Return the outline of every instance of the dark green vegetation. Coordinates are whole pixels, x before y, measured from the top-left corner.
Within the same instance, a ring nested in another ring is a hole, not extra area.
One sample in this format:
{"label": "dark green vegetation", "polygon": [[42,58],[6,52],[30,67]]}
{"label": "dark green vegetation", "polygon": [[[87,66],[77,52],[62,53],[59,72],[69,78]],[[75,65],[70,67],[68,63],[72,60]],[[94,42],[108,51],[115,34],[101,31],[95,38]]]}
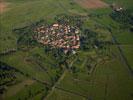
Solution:
{"label": "dark green vegetation", "polygon": [[[117,100],[133,100],[133,65],[132,61],[133,57],[133,39],[132,24],[133,11],[132,0],[103,0],[109,3],[119,3],[125,10],[121,12],[115,12],[110,8],[104,9],[84,9],[71,0],[55,0],[46,0],[5,0],[10,3],[8,11],[1,14],[1,22],[0,26],[1,30],[0,35],[0,90],[0,99],[9,100],[44,100],[42,99],[51,100]],[[52,49],[48,46],[44,46],[36,42],[33,37],[34,33],[33,31],[35,27],[44,24],[49,25],[57,21],[64,23],[69,19],[69,24],[76,25],[80,26],[81,47],[74,56],[72,53],[65,54],[59,49]]]}

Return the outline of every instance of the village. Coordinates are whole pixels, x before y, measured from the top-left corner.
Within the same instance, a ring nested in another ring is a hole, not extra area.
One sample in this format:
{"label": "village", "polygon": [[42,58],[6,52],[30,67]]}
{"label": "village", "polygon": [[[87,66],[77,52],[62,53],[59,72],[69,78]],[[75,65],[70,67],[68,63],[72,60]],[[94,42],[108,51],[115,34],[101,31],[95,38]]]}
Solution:
{"label": "village", "polygon": [[0,70],[0,100],[133,100],[133,0],[0,0]]}
{"label": "village", "polygon": [[48,27],[44,26],[39,27],[34,31],[37,32],[37,35],[34,36],[35,38],[38,42],[43,44],[44,45],[48,45],[52,47],[53,48],[59,48],[63,49],[64,53],[66,53],[70,51],[71,52],[75,54],[77,49],[81,48],[80,47],[80,39],[79,32],[80,32],[78,28],[79,27],[75,27],[65,24],[66,25],[62,24],[55,23]]}

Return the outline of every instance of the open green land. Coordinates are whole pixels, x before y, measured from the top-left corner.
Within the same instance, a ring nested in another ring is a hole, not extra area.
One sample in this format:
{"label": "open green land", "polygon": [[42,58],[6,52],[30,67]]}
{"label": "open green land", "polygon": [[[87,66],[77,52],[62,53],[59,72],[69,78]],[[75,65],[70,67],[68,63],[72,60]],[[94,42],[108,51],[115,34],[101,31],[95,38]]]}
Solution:
{"label": "open green land", "polygon": [[[74,0],[2,0],[1,2],[8,5],[3,9],[7,9],[0,14],[0,100],[133,100],[133,32],[133,0],[101,0],[106,3],[107,3],[108,7],[98,8],[99,7],[90,8],[86,8],[81,5]],[[43,26],[48,28],[55,23],[61,23],[61,25],[66,24],[73,26],[79,29],[80,43],[80,48],[75,50],[75,54],[71,51],[65,54],[60,48],[53,48],[39,43],[33,38],[35,34],[37,34],[34,30],[39,27]],[[123,8],[123,10],[119,12],[115,11],[110,5],[114,4]]]}
{"label": "open green land", "polygon": [[132,63],[133,55],[132,57],[133,53],[132,50],[133,52],[133,46],[131,45],[122,45],[123,51],[125,55],[127,60],[131,66],[133,70],[133,61]]}

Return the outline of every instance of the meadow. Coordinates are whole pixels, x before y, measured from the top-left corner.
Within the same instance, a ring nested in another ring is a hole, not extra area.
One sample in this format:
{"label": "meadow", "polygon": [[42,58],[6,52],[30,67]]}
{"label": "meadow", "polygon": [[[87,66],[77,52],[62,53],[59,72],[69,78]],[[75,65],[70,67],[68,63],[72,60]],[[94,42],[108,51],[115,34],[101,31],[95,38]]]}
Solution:
{"label": "meadow", "polygon": [[[132,61],[133,57],[132,50],[133,52],[133,36],[132,32],[127,29],[121,30],[121,24],[110,17],[112,10],[109,6],[110,4],[115,3],[121,6],[125,9],[133,10],[133,0],[102,0],[108,7],[93,8],[85,7],[77,0],[14,0],[5,0],[1,2],[8,3],[7,8],[4,12],[0,13],[0,61],[10,66],[8,71],[6,67],[3,70],[0,64],[0,67],[0,90],[4,88],[4,94],[0,94],[0,99],[7,100],[58,100],[122,100],[133,100],[133,79],[133,65]],[[88,29],[99,34],[96,36],[97,40],[101,41],[105,43],[109,43],[109,45],[104,44],[103,48],[99,49],[95,46],[95,48],[87,50],[78,50],[76,55],[72,55],[68,56],[69,59],[62,63],[58,62],[64,60],[64,54],[62,58],[55,58],[52,54],[56,51],[52,51],[49,53],[45,53],[45,48],[41,45],[33,47],[27,50],[22,50],[18,48],[17,41],[20,35],[16,33],[12,29],[17,29],[25,27],[35,23],[43,19],[47,20],[49,24],[55,21],[55,16],[60,14],[64,14],[74,16],[85,16],[86,19],[82,27],[82,30]],[[14,52],[3,54],[3,52],[8,52],[13,49],[16,51]],[[68,63],[67,68],[64,64]],[[5,85],[1,85],[1,84],[6,83]],[[14,76],[15,74],[15,78],[11,78]],[[113,40],[116,39],[116,41]]]}

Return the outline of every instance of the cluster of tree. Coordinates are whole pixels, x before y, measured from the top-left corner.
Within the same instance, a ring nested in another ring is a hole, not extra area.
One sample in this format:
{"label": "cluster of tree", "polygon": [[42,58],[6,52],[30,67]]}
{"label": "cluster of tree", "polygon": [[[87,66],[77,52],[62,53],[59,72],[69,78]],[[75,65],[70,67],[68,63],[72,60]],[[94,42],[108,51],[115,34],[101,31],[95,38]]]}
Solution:
{"label": "cluster of tree", "polygon": [[132,15],[131,11],[127,10],[123,10],[121,11],[117,12],[119,11],[113,11],[110,15],[112,18],[118,22],[122,23],[123,24],[128,24],[126,23],[131,24],[133,24],[133,13]]}
{"label": "cluster of tree", "polygon": [[46,21],[44,20],[40,20],[40,21],[30,24],[32,25],[26,26],[22,28],[13,29],[13,33],[14,31],[18,36],[17,42],[18,48],[22,48],[32,46],[34,46],[38,44],[35,38],[34,37],[36,33],[35,34],[35,29],[40,26],[44,25],[48,25]]}
{"label": "cluster of tree", "polygon": [[84,28],[83,33],[80,38],[81,45],[81,49],[84,50],[92,49],[94,47],[95,43],[97,40],[97,33],[92,31],[89,29],[85,29]]}
{"label": "cluster of tree", "polygon": [[61,48],[53,48],[49,46],[45,46],[44,49],[45,53],[52,56],[56,61],[57,63],[56,67],[57,66],[62,66],[60,65],[65,64],[65,60],[69,57],[67,56],[71,54],[69,54],[65,55],[63,49]]}
{"label": "cluster of tree", "polygon": [[0,94],[1,94],[6,90],[5,86],[7,86],[13,83],[15,80],[16,79],[15,70],[8,65],[2,62],[0,62]]}
{"label": "cluster of tree", "polygon": [[100,40],[97,32],[95,32],[89,29],[84,29],[81,35],[80,40],[81,44],[80,42],[81,46],[81,50],[86,50],[84,51],[88,50],[86,51],[94,49],[102,50],[106,50],[108,47],[108,46],[112,44],[112,43],[113,42],[109,41]]}
{"label": "cluster of tree", "polygon": [[17,51],[17,49],[15,48],[11,49],[8,49],[0,53],[0,56],[2,56],[6,55],[11,54]]}
{"label": "cluster of tree", "polygon": [[68,24],[75,27],[79,27],[80,28],[84,22],[84,18],[81,16],[72,16],[64,14],[59,14],[61,15],[57,15],[55,18],[55,19],[58,23],[66,25],[64,24]]}
{"label": "cluster of tree", "polygon": [[120,23],[124,25],[125,28],[130,28],[132,32],[133,30],[133,15],[132,11],[128,10],[123,10],[121,11],[117,12],[119,11],[114,11],[110,14],[111,18]]}

